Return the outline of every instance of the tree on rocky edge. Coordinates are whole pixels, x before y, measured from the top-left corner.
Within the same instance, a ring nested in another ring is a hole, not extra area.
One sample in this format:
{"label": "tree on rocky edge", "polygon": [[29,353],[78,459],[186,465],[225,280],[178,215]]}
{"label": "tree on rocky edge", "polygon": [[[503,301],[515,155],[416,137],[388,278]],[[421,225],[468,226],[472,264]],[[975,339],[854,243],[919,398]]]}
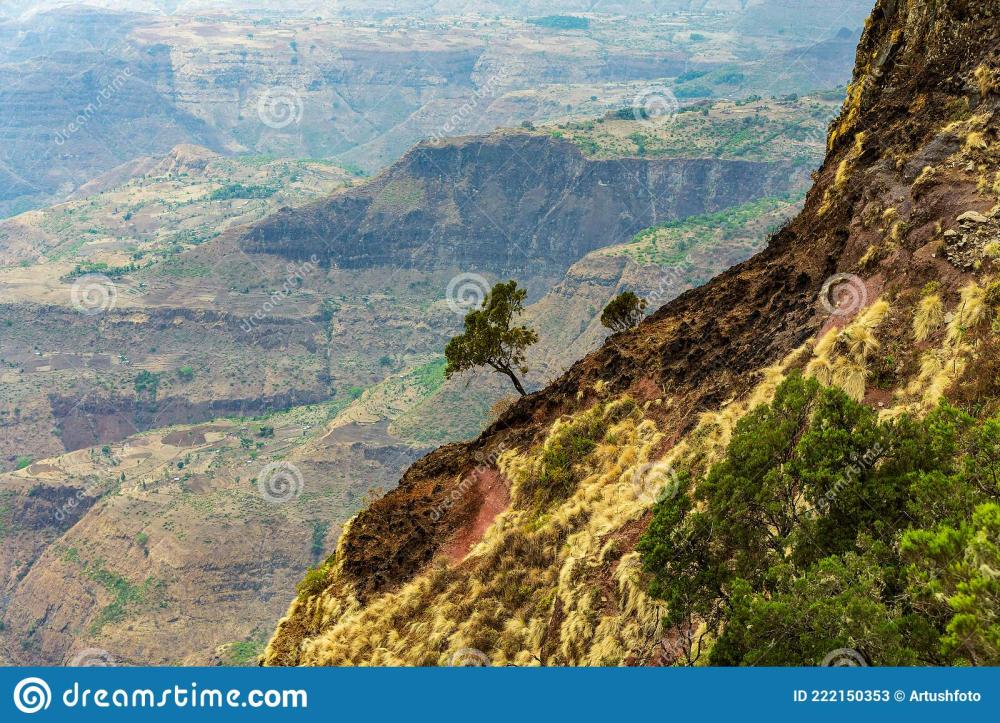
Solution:
{"label": "tree on rocky edge", "polygon": [[464,333],[451,339],[444,350],[447,362],[445,377],[450,378],[453,374],[474,368],[486,366],[508,377],[522,397],[527,394],[516,373],[526,374],[528,370],[525,361],[525,349],[538,341],[538,333],[524,325],[514,326],[515,319],[523,312],[526,290],[518,288],[515,280],[499,283],[486,295],[481,308],[470,311],[464,318]]}
{"label": "tree on rocky edge", "polygon": [[634,292],[626,291],[614,298],[605,308],[600,317],[601,324],[613,332],[621,332],[635,327],[644,317],[647,304],[646,300],[637,296]]}

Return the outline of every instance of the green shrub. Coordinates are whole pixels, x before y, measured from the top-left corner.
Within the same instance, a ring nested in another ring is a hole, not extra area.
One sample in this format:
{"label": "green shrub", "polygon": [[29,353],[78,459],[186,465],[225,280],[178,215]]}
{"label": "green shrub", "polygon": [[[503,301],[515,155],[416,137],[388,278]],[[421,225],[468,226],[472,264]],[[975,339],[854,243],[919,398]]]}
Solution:
{"label": "green shrub", "polygon": [[309,569],[304,577],[297,585],[297,591],[300,598],[306,598],[317,595],[323,591],[328,584],[328,576],[325,566],[319,566]]}
{"label": "green shrub", "polygon": [[157,393],[160,380],[159,375],[142,369],[137,375],[134,381],[134,388],[138,396],[148,395],[150,398],[155,400]]}
{"label": "green shrub", "polygon": [[[985,570],[995,570],[1000,562],[1000,417],[979,420],[944,403],[923,419],[879,420],[877,413],[840,392],[794,374],[779,387],[772,403],[755,408],[737,424],[725,455],[694,487],[695,493],[659,502],[638,548],[650,580],[650,594],[667,601],[667,625],[705,626],[715,644],[707,651],[709,663],[726,665],[817,665],[832,651],[848,647],[869,665],[1000,664],[1000,582]],[[706,652],[694,641],[684,651],[690,663]]]}

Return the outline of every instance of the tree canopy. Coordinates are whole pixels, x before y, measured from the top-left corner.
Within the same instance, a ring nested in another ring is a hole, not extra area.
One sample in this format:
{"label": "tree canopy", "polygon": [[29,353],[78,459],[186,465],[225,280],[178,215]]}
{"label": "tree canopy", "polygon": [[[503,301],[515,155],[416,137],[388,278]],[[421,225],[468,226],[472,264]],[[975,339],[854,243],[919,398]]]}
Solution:
{"label": "tree canopy", "polygon": [[627,291],[618,295],[605,307],[600,319],[602,325],[614,332],[620,332],[635,327],[643,318],[647,304],[646,300],[637,296],[634,292]]}
{"label": "tree canopy", "polygon": [[524,325],[514,326],[515,319],[522,313],[527,291],[517,287],[516,281],[511,280],[505,283],[497,283],[485,298],[481,308],[470,311],[464,319],[464,332],[450,340],[445,349],[447,364],[444,375],[449,378],[456,373],[478,367],[490,367],[496,372],[507,376],[522,396],[527,394],[516,372],[525,374],[528,370],[525,360],[525,349],[538,341],[538,333]]}

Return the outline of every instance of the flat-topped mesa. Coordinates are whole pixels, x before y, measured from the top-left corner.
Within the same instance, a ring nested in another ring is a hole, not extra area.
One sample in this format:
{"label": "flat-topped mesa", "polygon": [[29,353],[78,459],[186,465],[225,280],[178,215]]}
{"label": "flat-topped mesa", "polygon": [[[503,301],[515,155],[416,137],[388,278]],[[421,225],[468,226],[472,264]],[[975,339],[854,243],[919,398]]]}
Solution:
{"label": "flat-topped mesa", "polygon": [[803,186],[806,170],[793,168],[792,164],[708,159],[648,159],[590,160],[573,143],[537,133],[501,132],[486,136],[422,143],[369,183],[300,209],[285,209],[253,226],[240,240],[244,251],[272,253],[291,258],[318,257],[326,263],[343,268],[403,267],[408,268],[464,268],[506,274],[561,273],[591,250],[626,241],[639,231],[657,223],[715,211],[766,196],[782,195]]}

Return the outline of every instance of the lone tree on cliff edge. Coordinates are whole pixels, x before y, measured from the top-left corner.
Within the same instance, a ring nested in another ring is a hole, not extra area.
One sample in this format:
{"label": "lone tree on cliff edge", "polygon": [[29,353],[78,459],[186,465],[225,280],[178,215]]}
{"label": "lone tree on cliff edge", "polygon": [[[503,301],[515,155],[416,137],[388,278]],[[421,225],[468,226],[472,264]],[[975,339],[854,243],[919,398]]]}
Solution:
{"label": "lone tree on cliff edge", "polygon": [[647,303],[645,299],[639,297],[631,291],[626,291],[614,298],[603,311],[600,320],[604,326],[614,332],[621,332],[635,327],[644,317]]}
{"label": "lone tree on cliff edge", "polygon": [[527,374],[524,352],[526,348],[538,341],[538,333],[524,325],[511,327],[515,317],[522,313],[527,290],[517,288],[517,281],[511,280],[506,283],[497,283],[483,301],[482,307],[467,314],[464,321],[465,332],[450,340],[445,349],[447,363],[445,375],[448,379],[455,373],[482,366],[488,366],[498,373],[508,376],[517,390],[523,397],[526,393],[515,371]]}

